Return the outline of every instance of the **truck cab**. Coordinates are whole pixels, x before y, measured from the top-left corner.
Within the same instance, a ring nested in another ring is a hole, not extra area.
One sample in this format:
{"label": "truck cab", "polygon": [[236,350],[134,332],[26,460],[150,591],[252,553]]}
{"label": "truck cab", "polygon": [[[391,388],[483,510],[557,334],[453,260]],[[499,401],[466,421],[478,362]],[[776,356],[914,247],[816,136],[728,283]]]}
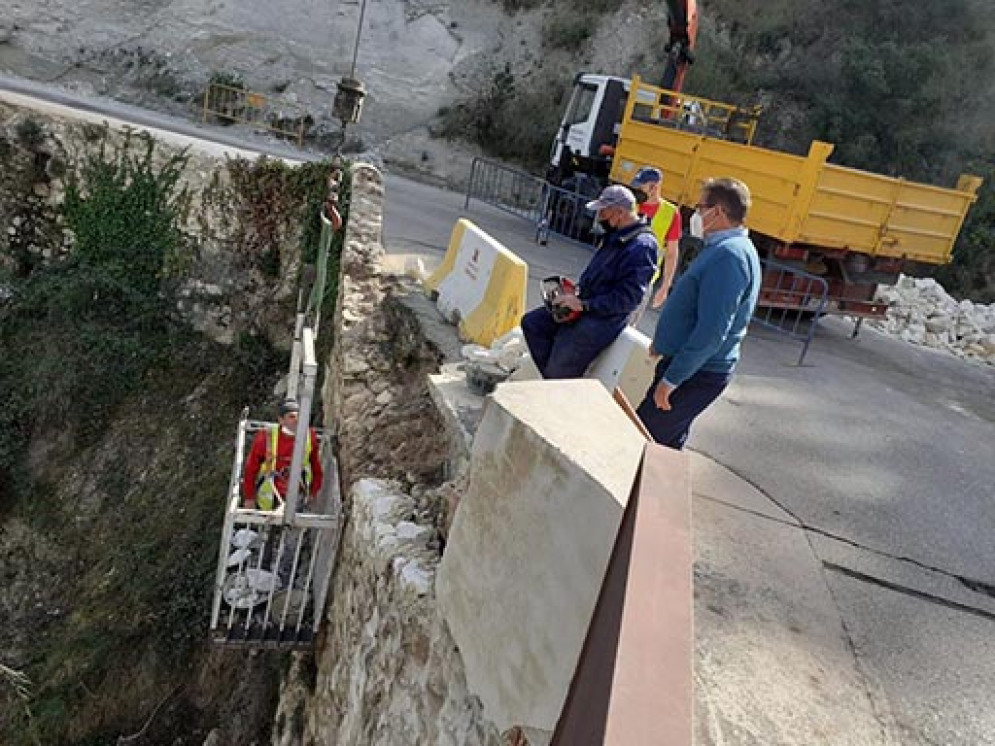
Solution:
{"label": "truck cab", "polygon": [[569,102],[552,146],[547,179],[557,187],[577,172],[604,179],[611,170],[611,154],[602,152],[605,147],[613,148],[617,140],[631,81],[624,78],[580,72],[576,77]]}

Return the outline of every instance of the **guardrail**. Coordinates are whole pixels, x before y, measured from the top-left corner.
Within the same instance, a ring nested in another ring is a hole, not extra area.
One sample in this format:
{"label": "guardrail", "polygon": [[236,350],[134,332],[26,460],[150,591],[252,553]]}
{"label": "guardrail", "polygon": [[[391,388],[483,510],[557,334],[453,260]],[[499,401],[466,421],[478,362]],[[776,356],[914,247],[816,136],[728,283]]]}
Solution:
{"label": "guardrail", "polygon": [[632,105],[631,118],[637,121],[689,131],[747,144],[752,144],[762,110],[761,106],[742,107],[681,92],[649,86],[636,75],[632,80],[630,98]]}
{"label": "guardrail", "polygon": [[298,147],[302,145],[307,131],[313,124],[313,117],[302,107],[279,98],[248,90],[243,87],[216,83],[210,83],[205,91],[203,102],[203,121],[207,123],[212,115],[224,121],[246,124],[269,131],[297,142]]}
{"label": "guardrail", "polygon": [[829,283],[823,278],[769,259],[762,259],[763,277],[758,305],[753,318],[753,322],[801,343],[802,348],[797,364],[802,365],[814,335],[818,319],[827,312]]}
{"label": "guardrail", "polygon": [[591,246],[599,234],[594,221],[594,214],[584,208],[586,203],[596,198],[598,191],[597,183],[586,177],[579,177],[573,189],[555,186],[532,174],[478,156],[472,162],[471,173],[467,188],[464,209],[468,209],[472,198],[530,222],[535,226],[537,242],[543,245],[547,243],[549,233],[554,233],[565,239]]}
{"label": "guardrail", "polygon": [[693,569],[690,465],[687,455],[649,442],[628,502],[577,666],[551,741],[551,746],[630,746],[649,744],[689,746],[693,743],[694,641],[693,614]]}

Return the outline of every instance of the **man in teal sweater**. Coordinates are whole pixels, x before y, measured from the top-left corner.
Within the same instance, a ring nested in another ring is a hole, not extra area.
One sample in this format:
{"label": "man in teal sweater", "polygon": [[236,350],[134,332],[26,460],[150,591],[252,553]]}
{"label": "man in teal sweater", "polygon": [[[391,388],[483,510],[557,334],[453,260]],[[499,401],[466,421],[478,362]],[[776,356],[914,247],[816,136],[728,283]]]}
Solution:
{"label": "man in teal sweater", "polygon": [[758,299],[762,275],[757,252],[743,224],[751,203],[749,190],[742,182],[729,178],[706,180],[691,225],[691,234],[704,238],[704,248],[675,284],[660,313],[650,353],[660,358],[655,371],[654,380],[637,412],[656,442],[678,450],[684,448],[692,423],[728,386],[740,354],[740,346]]}

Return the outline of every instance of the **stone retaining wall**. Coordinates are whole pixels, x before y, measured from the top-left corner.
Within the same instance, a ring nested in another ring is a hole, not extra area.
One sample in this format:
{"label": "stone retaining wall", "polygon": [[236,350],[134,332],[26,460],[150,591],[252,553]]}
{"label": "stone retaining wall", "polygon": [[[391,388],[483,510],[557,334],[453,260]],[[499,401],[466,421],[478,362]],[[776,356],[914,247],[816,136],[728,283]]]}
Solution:
{"label": "stone retaining wall", "polygon": [[440,522],[451,485],[442,484],[451,451],[446,429],[427,391],[427,373],[437,369],[443,357],[439,347],[425,338],[415,309],[421,292],[402,279],[382,273],[381,221],[382,177],[373,167],[359,165],[354,168],[350,219],[341,261],[342,273],[334,328],[335,344],[327,365],[324,388],[325,424],[337,433],[346,516],[337,566],[332,582],[323,635],[315,656],[297,656],[285,681],[272,741],[275,745],[320,744],[367,746],[374,744],[446,744],[472,746],[499,746],[503,742],[495,727],[483,717],[480,704],[467,690],[462,660],[437,609],[433,581],[441,556]]}

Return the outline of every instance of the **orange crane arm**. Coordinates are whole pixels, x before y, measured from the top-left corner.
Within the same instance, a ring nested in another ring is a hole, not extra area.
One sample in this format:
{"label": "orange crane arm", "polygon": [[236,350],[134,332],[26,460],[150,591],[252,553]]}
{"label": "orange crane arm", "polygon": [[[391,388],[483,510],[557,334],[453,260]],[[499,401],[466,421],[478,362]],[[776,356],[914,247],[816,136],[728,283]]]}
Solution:
{"label": "orange crane arm", "polygon": [[693,63],[698,26],[697,0],[668,0],[670,40],[665,48],[668,54],[667,63],[660,85],[661,88],[681,92],[688,67]]}

